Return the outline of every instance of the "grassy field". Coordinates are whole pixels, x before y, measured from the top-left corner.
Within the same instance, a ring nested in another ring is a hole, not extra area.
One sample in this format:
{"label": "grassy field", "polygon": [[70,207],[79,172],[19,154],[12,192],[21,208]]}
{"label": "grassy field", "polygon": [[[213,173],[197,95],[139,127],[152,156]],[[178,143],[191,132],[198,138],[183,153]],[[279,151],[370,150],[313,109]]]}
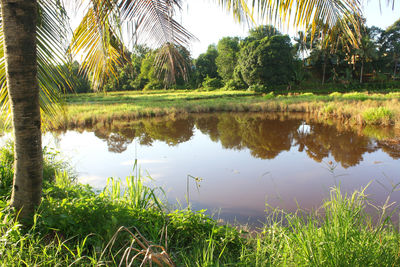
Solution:
{"label": "grassy field", "polygon": [[400,126],[400,93],[377,94],[359,93],[334,93],[327,95],[316,95],[311,93],[279,95],[271,93],[263,95],[245,91],[217,91],[209,92],[187,91],[155,91],[153,92],[124,92],[70,95],[66,96],[64,108],[65,112],[61,112],[52,128],[81,127],[90,126],[100,123],[108,123],[114,120],[131,120],[144,117],[173,116],[186,113],[231,112],[302,112],[316,115],[322,118],[337,118],[345,123],[354,124],[362,124],[391,125]]}
{"label": "grassy field", "polygon": [[7,206],[11,186],[13,154],[9,146],[0,150],[0,256],[0,266],[138,266],[144,262],[149,266],[164,262],[168,266],[400,266],[400,237],[398,226],[390,221],[396,216],[387,212],[387,205],[379,209],[381,217],[374,221],[364,210],[369,204],[367,197],[362,190],[349,195],[343,195],[338,187],[332,189],[330,198],[326,200],[319,210],[312,212],[299,211],[295,213],[273,210],[266,214],[265,225],[256,231],[250,232],[245,229],[220,224],[202,213],[188,209],[180,210],[169,210],[162,200],[163,194],[161,188],[149,188],[142,183],[144,177],[140,175],[126,177],[126,187],[119,179],[110,179],[106,188],[100,192],[95,192],[89,187],[76,183],[68,168],[54,153],[45,150],[45,180],[42,203],[30,227],[22,227],[15,219],[16,213]]}

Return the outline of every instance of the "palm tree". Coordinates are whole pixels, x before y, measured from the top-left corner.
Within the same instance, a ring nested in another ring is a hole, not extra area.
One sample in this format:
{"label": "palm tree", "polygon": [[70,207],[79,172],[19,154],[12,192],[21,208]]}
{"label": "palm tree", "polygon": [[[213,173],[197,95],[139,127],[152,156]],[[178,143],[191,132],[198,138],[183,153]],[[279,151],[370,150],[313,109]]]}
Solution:
{"label": "palm tree", "polygon": [[[7,85],[11,109],[13,130],[15,138],[15,159],[16,163],[12,199],[12,206],[18,209],[22,209],[21,217],[27,217],[34,212],[34,206],[40,202],[42,177],[41,129],[40,108],[40,94],[38,78],[38,71],[44,70],[37,63],[46,63],[38,52],[41,47],[38,41],[42,36],[44,43],[53,45],[50,35],[40,36],[40,32],[36,30],[38,19],[38,2],[45,5],[54,6],[57,0],[1,0],[1,24],[4,37],[4,57],[0,63],[0,67],[5,65],[6,83],[2,83],[2,93]],[[101,86],[102,77],[115,73],[114,65],[119,63],[122,37],[118,26],[122,20],[131,23],[144,40],[155,37],[155,44],[160,45],[165,43],[186,44],[190,38],[190,34],[173,19],[173,15],[175,8],[180,6],[180,0],[83,0],[78,2],[88,3],[85,17],[75,33],[74,41],[71,50],[74,54],[82,53],[84,57],[84,69],[97,86]],[[232,13],[237,20],[252,20],[253,7],[259,16],[275,23],[279,20],[289,22],[293,21],[295,25],[306,28],[319,18],[332,27],[340,17],[359,12],[359,2],[352,0],[304,0],[300,1],[276,0],[264,0],[252,1],[252,7],[247,6],[246,1],[240,0],[216,0],[219,4]],[[0,98],[1,104],[8,104],[3,93]],[[343,28],[348,30],[347,24],[342,24]],[[42,89],[46,88],[47,84],[42,84]],[[0,83],[4,76],[0,76]],[[54,29],[54,24],[49,26]]]}
{"label": "palm tree", "polygon": [[364,64],[372,59],[378,58],[377,57],[377,52],[375,44],[369,37],[370,36],[363,36],[361,40],[359,48],[356,52],[359,57],[361,61],[360,78],[359,80],[361,84],[363,82]]}
{"label": "palm tree", "polygon": [[[56,2],[46,1],[47,10],[43,9],[44,0],[39,3],[35,1],[18,1],[1,0],[0,43],[0,99],[2,119],[9,120],[11,114],[11,120],[14,132],[15,167],[11,205],[21,210],[20,217],[27,217],[40,202],[42,183],[41,119],[40,106],[47,115],[53,115],[58,111],[57,106],[51,104],[58,101],[58,94],[56,89],[60,83],[62,76],[60,69],[54,67],[56,62],[62,63],[61,52],[61,46],[54,46],[60,39],[58,38],[64,34],[56,25],[64,25],[65,18],[60,11],[60,7]],[[40,13],[41,17],[36,16]]]}
{"label": "palm tree", "polygon": [[26,217],[28,212],[34,210],[34,206],[40,203],[42,183],[42,158],[41,135],[41,121],[39,103],[39,87],[37,75],[36,34],[37,12],[37,5],[36,1],[30,1],[16,0],[12,1],[2,0],[2,20],[4,36],[5,63],[7,72],[7,84],[10,100],[11,98],[12,121],[14,130],[15,144],[15,172],[20,175],[14,176],[14,180],[12,198],[12,205],[19,208],[24,207],[21,212],[21,217]]}

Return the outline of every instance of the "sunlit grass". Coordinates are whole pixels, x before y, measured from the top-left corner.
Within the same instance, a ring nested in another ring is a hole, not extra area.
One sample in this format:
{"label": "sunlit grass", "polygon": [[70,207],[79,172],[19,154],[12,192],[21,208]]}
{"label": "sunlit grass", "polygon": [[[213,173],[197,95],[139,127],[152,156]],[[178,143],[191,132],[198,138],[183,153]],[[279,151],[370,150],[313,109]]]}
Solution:
{"label": "sunlit grass", "polygon": [[[191,113],[228,112],[300,112],[313,114],[325,118],[335,118],[351,124],[385,124],[400,125],[400,93],[380,94],[372,94],[356,92],[352,93],[332,93],[328,95],[318,95],[311,93],[291,93],[284,95],[276,95],[272,93],[262,95],[244,91],[214,91],[210,92],[188,91],[156,91],[154,92],[121,92],[90,94],[67,95],[66,115],[59,114],[61,123],[53,126],[57,128],[91,126],[98,123],[107,124],[114,120],[133,120],[145,117],[157,117]],[[386,115],[380,119],[374,119],[369,115],[368,110],[381,108],[390,111],[390,118]]]}
{"label": "sunlit grass", "polygon": [[387,125],[392,124],[394,115],[392,111],[385,107],[380,107],[376,108],[371,108],[363,112],[363,117],[364,121],[368,124],[378,124]]}

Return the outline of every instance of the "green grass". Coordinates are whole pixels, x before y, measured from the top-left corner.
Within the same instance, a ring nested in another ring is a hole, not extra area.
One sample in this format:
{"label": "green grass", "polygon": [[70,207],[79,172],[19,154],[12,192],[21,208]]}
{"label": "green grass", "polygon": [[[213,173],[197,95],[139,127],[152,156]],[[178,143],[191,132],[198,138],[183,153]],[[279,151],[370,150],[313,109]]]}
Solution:
{"label": "green grass", "polygon": [[393,112],[387,108],[385,107],[379,107],[377,108],[372,108],[367,110],[363,112],[363,118],[367,124],[380,124],[387,125],[392,124],[394,116]]}
{"label": "green grass", "polygon": [[[106,188],[100,193],[87,186],[76,183],[66,170],[56,172],[54,178],[44,189],[42,203],[37,212],[32,227],[24,228],[14,219],[17,215],[8,207],[4,197],[0,201],[0,266],[77,266],[117,266],[122,262],[133,260],[134,266],[139,266],[143,259],[150,263],[150,258],[140,253],[143,249],[151,253],[154,267],[157,259],[170,259],[178,266],[398,266],[400,262],[400,237],[398,226],[390,221],[396,218],[398,211],[389,214],[385,207],[381,211],[381,217],[375,221],[365,210],[370,203],[363,190],[347,195],[342,193],[339,187],[332,188],[330,197],[323,203],[320,209],[311,212],[300,211],[292,213],[276,210],[270,210],[264,226],[256,232],[249,232],[227,225],[220,225],[201,211],[197,212],[190,210],[167,210],[160,200],[160,189],[145,186],[140,170],[138,171],[126,179],[130,182],[124,185],[116,179],[110,180]],[[58,169],[58,161],[53,159],[49,164]],[[12,154],[9,149],[3,149],[2,153]],[[10,192],[1,191],[6,197]]]}
{"label": "green grass", "polygon": [[[332,93],[328,95],[319,95],[311,93],[291,93],[283,95],[278,95],[271,93],[263,95],[245,91],[214,91],[210,92],[190,91],[156,91],[154,92],[122,92],[70,95],[66,95],[66,113],[59,116],[52,128],[61,129],[79,127],[90,127],[97,124],[105,125],[115,120],[123,120],[127,121],[145,117],[173,116],[181,114],[194,113],[225,112],[298,112],[314,114],[324,119],[328,117],[335,118],[354,124],[400,124],[400,93],[378,94],[372,94],[356,92],[352,93]],[[390,120],[382,120],[374,121],[364,116],[365,111],[380,107],[390,110],[391,116]]]}

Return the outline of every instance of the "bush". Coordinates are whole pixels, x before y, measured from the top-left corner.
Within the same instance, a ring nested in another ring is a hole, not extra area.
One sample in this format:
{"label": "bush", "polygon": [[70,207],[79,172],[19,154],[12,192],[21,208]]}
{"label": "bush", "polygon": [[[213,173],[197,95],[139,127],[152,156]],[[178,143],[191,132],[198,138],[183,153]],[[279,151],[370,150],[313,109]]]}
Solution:
{"label": "bush", "polygon": [[244,85],[239,83],[239,82],[232,79],[230,79],[230,80],[226,82],[224,87],[222,88],[227,91],[240,90],[244,87]]}
{"label": "bush", "polygon": [[151,90],[159,90],[164,88],[161,82],[159,81],[151,81],[145,85],[143,89],[144,91]]}
{"label": "bush", "polygon": [[268,92],[268,88],[264,85],[258,84],[252,84],[254,85],[250,85],[248,89],[246,90],[258,93],[264,93]]}
{"label": "bush", "polygon": [[207,75],[202,84],[202,85],[204,89],[209,91],[218,89],[222,87],[223,85],[222,81],[218,78],[211,78]]}

